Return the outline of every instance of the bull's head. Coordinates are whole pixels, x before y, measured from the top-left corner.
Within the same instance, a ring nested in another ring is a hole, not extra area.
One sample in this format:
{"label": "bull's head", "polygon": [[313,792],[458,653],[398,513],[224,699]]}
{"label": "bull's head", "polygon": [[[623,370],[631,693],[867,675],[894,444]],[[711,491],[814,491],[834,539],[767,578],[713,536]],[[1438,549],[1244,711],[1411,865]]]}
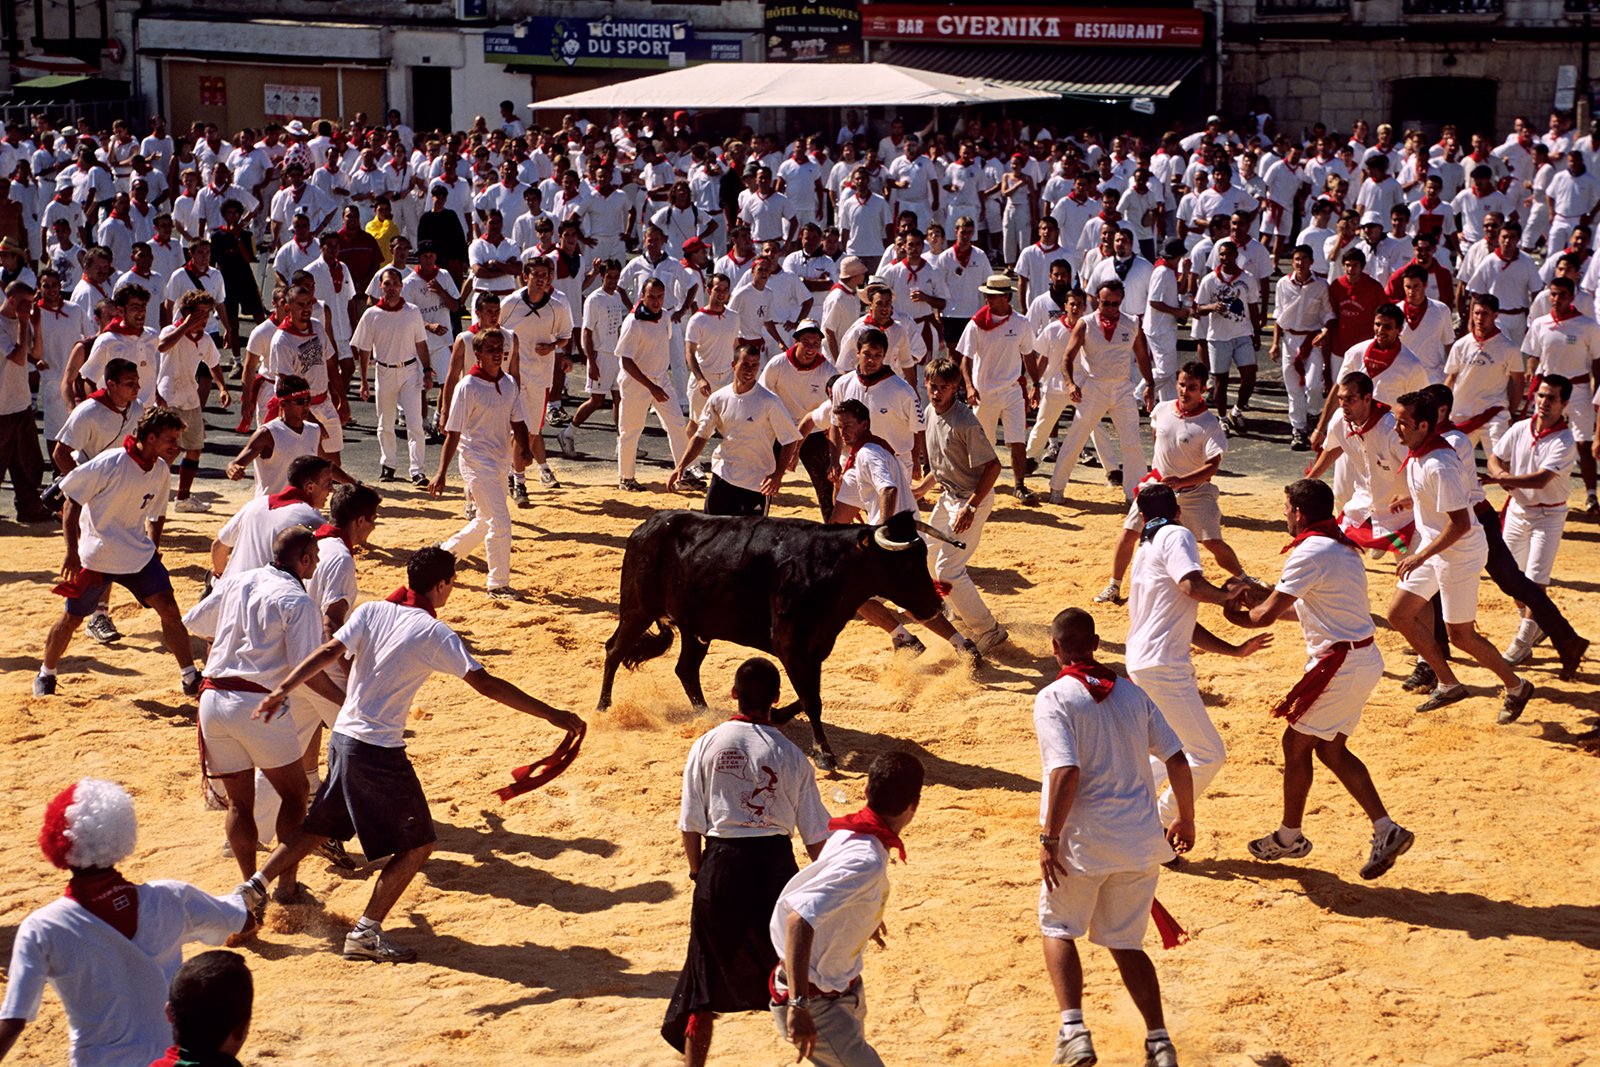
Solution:
{"label": "bull's head", "polygon": [[871,581],[874,595],[889,599],[919,619],[927,619],[941,610],[940,598],[929,572],[926,543],[918,536],[918,525],[911,512],[904,512],[891,518],[889,522],[874,529],[869,537],[863,535],[863,546],[874,555]]}

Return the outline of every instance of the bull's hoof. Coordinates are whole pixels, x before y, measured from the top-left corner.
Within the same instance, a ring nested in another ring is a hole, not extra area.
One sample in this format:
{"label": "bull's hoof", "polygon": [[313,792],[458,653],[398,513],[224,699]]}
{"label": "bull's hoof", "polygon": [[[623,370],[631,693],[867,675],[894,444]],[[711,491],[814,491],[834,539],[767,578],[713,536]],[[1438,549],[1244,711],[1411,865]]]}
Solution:
{"label": "bull's hoof", "polygon": [[817,769],[830,772],[838,769],[838,762],[833,753],[822,750],[815,750],[812,755],[812,760]]}

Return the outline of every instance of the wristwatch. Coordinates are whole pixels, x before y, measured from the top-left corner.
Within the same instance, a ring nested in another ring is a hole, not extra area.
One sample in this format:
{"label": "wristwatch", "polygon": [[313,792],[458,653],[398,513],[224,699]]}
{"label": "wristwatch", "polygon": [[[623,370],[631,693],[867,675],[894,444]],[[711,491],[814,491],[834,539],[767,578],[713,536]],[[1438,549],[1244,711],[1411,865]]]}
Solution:
{"label": "wristwatch", "polygon": [[805,1010],[809,1011],[811,997],[804,995],[792,995],[789,1000],[788,1005],[791,1011],[796,1010]]}
{"label": "wristwatch", "polygon": [[1053,836],[1042,833],[1039,836],[1039,842],[1041,846],[1054,846],[1059,844],[1059,836]]}

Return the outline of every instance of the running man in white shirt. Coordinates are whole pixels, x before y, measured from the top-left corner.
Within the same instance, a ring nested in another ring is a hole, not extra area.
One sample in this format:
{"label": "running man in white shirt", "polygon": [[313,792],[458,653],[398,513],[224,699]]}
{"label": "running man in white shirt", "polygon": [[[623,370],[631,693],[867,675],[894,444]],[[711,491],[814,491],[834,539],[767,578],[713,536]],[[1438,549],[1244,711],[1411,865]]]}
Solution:
{"label": "running man in white shirt", "polygon": [[581,346],[585,360],[587,397],[574,413],[568,425],[559,431],[557,440],[565,456],[572,458],[577,456],[576,429],[610,400],[614,415],[620,403],[619,362],[615,352],[622,328],[630,309],[626,295],[618,289],[622,266],[617,260],[606,260],[596,265],[602,280],[582,303]]}
{"label": "running man in white shirt", "polygon": [[[541,486],[550,490],[562,488],[549,464],[542,433],[552,402],[559,399],[571,361],[570,356],[574,330],[574,310],[563,294],[555,289],[553,261],[543,256],[535,256],[523,262],[524,285],[502,299],[501,322],[516,335],[518,342],[506,365],[522,392],[524,410],[529,413],[529,429],[533,460],[538,465]],[[519,506],[528,507],[525,478],[526,463],[518,456],[515,462],[511,481],[513,497]]]}
{"label": "running man in white shirt", "polygon": [[972,318],[956,345],[955,357],[961,362],[969,400],[992,443],[998,443],[997,433],[1002,427],[1011,458],[1015,498],[1019,504],[1037,503],[1037,495],[1026,486],[1027,462],[1026,411],[1037,406],[1037,391],[1032,368],[1037,357],[1035,331],[1025,315],[1013,310],[1011,278],[1003,274],[991,275],[979,289],[987,302]]}
{"label": "running man in white shirt", "polygon": [[[1202,276],[1197,287],[1193,312],[1197,322],[1196,337],[1204,341],[1212,378],[1211,406],[1227,413],[1226,421],[1237,433],[1246,430],[1245,413],[1254,389],[1257,372],[1256,352],[1260,344],[1261,322],[1264,316],[1259,307],[1259,296],[1266,280],[1253,278],[1238,262],[1238,245],[1230,238],[1226,238],[1215,245],[1216,267]],[[1227,407],[1229,371],[1237,365],[1240,377],[1237,402],[1231,409]]]}
{"label": "running man in white shirt", "polygon": [[1065,488],[1082,449],[1103,417],[1110,413],[1122,453],[1123,487],[1127,499],[1132,501],[1135,484],[1147,473],[1138,424],[1138,411],[1128,385],[1128,366],[1134,362],[1144,383],[1145,405],[1153,410],[1156,404],[1149,350],[1137,319],[1120,311],[1126,293],[1120,280],[1103,281],[1095,294],[1099,308],[1094,316],[1081,318],[1071,330],[1062,360],[1068,400],[1075,405],[1074,416],[1059,453],[1051,480],[1050,501],[1056,504],[1066,503]]}
{"label": "running man in white shirt", "polygon": [[[1270,635],[1259,635],[1237,646],[1223,639],[1198,622],[1198,604],[1226,605],[1231,597],[1203,577],[1195,536],[1181,525],[1178,497],[1168,486],[1156,482],[1141,489],[1136,503],[1144,524],[1130,576],[1129,626],[1125,657],[1129,678],[1146,692],[1180,740],[1192,773],[1194,798],[1198,798],[1222,769],[1226,756],[1224,742],[1204,708],[1190,648],[1231,657],[1248,657],[1270,645]],[[1177,815],[1176,795],[1170,786],[1160,794],[1159,804],[1162,826],[1170,825]],[[1159,760],[1150,761],[1157,788],[1167,781],[1166,769]]]}
{"label": "running man in white shirt", "polygon": [[1298,618],[1309,657],[1305,674],[1273,710],[1273,716],[1285,718],[1282,822],[1277,831],[1249,843],[1249,851],[1258,860],[1300,859],[1313,848],[1301,828],[1314,771],[1313,756],[1331,771],[1374,823],[1370,853],[1359,874],[1366,880],[1382,876],[1413,844],[1415,835],[1391,819],[1364,763],[1347,747],[1368,698],[1383,675],[1383,658],[1375,642],[1364,567],[1359,552],[1339,531],[1333,520],[1333,492],[1326,483],[1305,478],[1286,487],[1285,520],[1292,539],[1281,577],[1270,594],[1245,590],[1252,608],[1225,607],[1227,621],[1242,627],[1266,627],[1281,618]]}
{"label": "running man in white shirt", "polygon": [[[1094,658],[1100,644],[1092,615],[1069,607],[1051,621],[1051,643],[1060,674],[1035,698],[1033,716],[1042,762],[1039,920],[1046,966],[1061,1014],[1053,1063],[1091,1065],[1097,1060],[1083,1014],[1083,970],[1076,942],[1085,937],[1109,950],[1147,1029],[1144,1047],[1147,1066],[1178,1067],[1176,1051],[1166,1029],[1158,978],[1142,943],[1153,911],[1159,867],[1194,846],[1194,783],[1181,743],[1154,703],[1137,685],[1120,679]],[[1165,765],[1176,799],[1177,814],[1165,827],[1157,808],[1149,766],[1152,759]]]}
{"label": "running man in white shirt", "polygon": [[1397,430],[1409,453],[1403,472],[1414,504],[1419,548],[1399,560],[1396,571],[1399,583],[1388,610],[1389,623],[1408,640],[1433,670],[1437,685],[1417,711],[1432,711],[1466,699],[1470,694],[1458,680],[1433,633],[1430,599],[1438,592],[1443,621],[1451,643],[1496,675],[1505,686],[1500,717],[1502,724],[1518,718],[1535,691],[1531,681],[1521,678],[1475,626],[1479,580],[1489,556],[1487,539],[1471,504],[1476,477],[1440,431],[1441,411],[1423,392],[1410,392],[1399,398],[1394,408]]}
{"label": "running man in white shirt", "polygon": [[[382,301],[363,312],[350,341],[357,357],[361,401],[375,401],[380,452],[380,481],[395,481],[397,458],[395,423],[397,412],[404,412],[410,481],[419,488],[428,484],[424,473],[426,430],[422,412],[422,395],[434,386],[434,371],[428,334],[437,327],[426,323],[416,306],[407,302],[402,294],[404,280],[399,268],[387,267],[381,273]],[[369,363],[377,363],[375,396],[368,375]]]}
{"label": "running man in white shirt", "polygon": [[[1565,416],[1573,392],[1572,383],[1561,375],[1545,376],[1534,395],[1534,416],[1511,427],[1494,446],[1488,461],[1489,475],[1481,480],[1486,484],[1497,484],[1508,491],[1509,499],[1505,515],[1504,540],[1528,578],[1542,587],[1549,585],[1568,510],[1568,483],[1579,449]],[[1533,647],[1545,638],[1528,605],[1519,603],[1522,619],[1516,635],[1503,656],[1513,667],[1529,659]]]}
{"label": "running man in white shirt", "polygon": [[1569,278],[1553,278],[1548,287],[1551,313],[1534,321],[1521,341],[1521,350],[1526,357],[1526,375],[1530,381],[1538,381],[1542,376],[1556,374],[1566,377],[1573,384],[1573,398],[1568,411],[1575,439],[1579,446],[1578,467],[1586,493],[1585,509],[1591,516],[1600,515],[1600,503],[1596,496],[1596,457],[1589,445],[1597,439],[1596,428],[1595,382],[1600,374],[1600,326],[1595,319],[1579,313],[1575,306],[1575,288]]}
{"label": "running man in white shirt", "polygon": [[206,330],[215,307],[214,299],[205,290],[190,290],[177,301],[177,320],[161,331],[157,345],[160,361],[157,377],[156,404],[176,410],[186,425],[181,442],[185,454],[180,461],[177,491],[172,510],[180,512],[207,512],[211,505],[191,497],[191,487],[198,472],[205,443],[205,426],[198,378],[213,382],[221,406],[225,409],[230,405],[230,395],[225,383],[212,373],[219,361],[218,351]]}
{"label": "running man in white shirt", "polygon": [[245,446],[226,469],[227,478],[235,481],[242,480],[248,470],[253,470],[256,496],[279,492],[288,486],[288,466],[300,455],[317,455],[324,432],[320,424],[310,418],[310,390],[304,379],[294,375],[280,375],[275,387],[274,404],[268,409],[274,412],[247,440]]}
{"label": "running man in white shirt", "polygon": [[891,849],[905,861],[905,848],[900,836],[917,814],[925,773],[922,763],[912,754],[895,751],[876,756],[868,772],[865,806],[857,813],[832,819],[827,826],[832,832],[815,861],[788,881],[779,896],[769,923],[770,940],[780,962],[769,980],[772,990],[771,1012],[779,1034],[818,1067],[882,1067],[882,1060],[866,1040],[864,1030],[863,951],[869,939],[880,935],[889,893],[888,867]]}
{"label": "running man in white shirt", "polygon": [[[257,767],[280,799],[274,827],[281,840],[300,827],[309,798],[309,782],[302,764],[306,743],[320,721],[313,711],[291,707],[290,714],[268,723],[253,715],[265,695],[323,642],[322,615],[303,585],[317,568],[318,542],[312,529],[296,524],[275,536],[271,565],[229,575],[183,617],[191,633],[211,643],[200,694],[199,721],[203,769],[208,781],[220,780],[227,797],[226,839],[244,878],[255,873],[258,841],[255,813]],[[344,692],[321,673],[307,683],[327,700],[342,701]],[[300,893],[291,867],[277,889],[279,903],[292,903]]]}
{"label": "running man in white shirt", "polygon": [[165,515],[172,465],[181,450],[182,419],[170,409],[147,410],[121,449],[111,449],[75,468],[59,483],[67,501],[61,522],[67,549],[55,593],[66,598],[65,609],[46,637],[42,663],[33,685],[34,696],[55,695],[57,667],[76,630],[100,605],[105,587],[116,581],[160,617],[164,645],[179,664],[185,696],[198,695],[200,679],[194,665],[190,639],[173,595],[170,577],[162,562],[151,529]]}
{"label": "running man in white shirt", "polygon": [[[640,302],[627,317],[618,336],[617,349],[621,375],[620,397],[617,416],[619,434],[617,449],[619,488],[628,493],[644,489],[635,477],[638,448],[648,413],[653,409],[666,435],[675,467],[687,448],[687,421],[672,388],[670,361],[671,320],[664,314],[665,283],[653,277],[645,281]],[[685,471],[676,481],[693,488],[701,488],[705,481],[692,471]]]}
{"label": "running man in white shirt", "polygon": [[[750,341],[738,342],[732,363],[731,383],[716,390],[704,402],[694,435],[669,478],[667,487],[670,492],[701,453],[713,433],[721,434],[722,442],[716,449],[704,504],[706,515],[764,515],[778,492],[784,473],[793,466],[802,438],[781,400],[757,382],[762,370],[761,348]],[[818,332],[816,323],[806,320],[801,326]]]}
{"label": "running man in white shirt", "polygon": [[[791,420],[798,426],[830,400],[828,385],[838,374],[823,354],[823,330],[809,319],[797,327],[790,348],[768,359],[759,381],[782,402]],[[833,478],[837,469],[826,427],[817,427],[812,419],[810,431],[805,433],[796,455],[810,477],[823,522],[831,518],[834,499]]]}
{"label": "running man in white shirt", "polygon": [[780,891],[797,872],[791,839],[796,832],[813,862],[827,841],[829,816],[822,804],[811,765],[803,752],[770,723],[780,688],[779,671],[769,660],[751,657],[736,669],[732,692],[739,713],[696,739],[686,759],[678,824],[693,890],[687,958],[660,1029],[664,1039],[684,1054],[687,1067],[704,1065],[717,1013],[766,1010],[770,1003],[767,982],[777,961],[767,930]]}
{"label": "running man in white shirt", "polygon": [[1518,347],[1496,325],[1498,300],[1490,293],[1473,296],[1468,332],[1453,343],[1446,360],[1444,384],[1452,390],[1454,400],[1453,417],[1454,424],[1477,445],[1483,442],[1491,455],[1510,426],[1510,412],[1517,411],[1523,400],[1525,387],[1524,362]]}
{"label": "running man in white shirt", "polygon": [[488,557],[488,595],[495,600],[519,599],[510,584],[512,525],[506,485],[512,468],[513,446],[526,464],[532,458],[522,392],[503,368],[506,356],[504,331],[492,330],[479,334],[474,345],[475,362],[455,387],[448,414],[437,474],[428,488],[434,498],[444,493],[450,460],[459,452],[464,491],[473,508],[468,524],[440,545],[461,560],[483,545]]}
{"label": "running man in white shirt", "polygon": [[1281,361],[1283,379],[1288,399],[1292,451],[1306,451],[1310,449],[1309,436],[1311,413],[1321,411],[1325,384],[1324,379],[1327,360],[1323,350],[1338,322],[1329,299],[1328,283],[1312,273],[1314,253],[1311,247],[1303,244],[1295,247],[1291,257],[1291,271],[1277,283],[1273,333],[1270,358]]}

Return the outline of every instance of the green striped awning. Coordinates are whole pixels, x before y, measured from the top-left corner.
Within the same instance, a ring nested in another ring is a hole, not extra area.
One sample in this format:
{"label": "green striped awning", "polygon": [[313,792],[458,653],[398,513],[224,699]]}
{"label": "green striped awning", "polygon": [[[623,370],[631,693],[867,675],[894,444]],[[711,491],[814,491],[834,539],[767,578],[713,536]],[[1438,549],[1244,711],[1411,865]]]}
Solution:
{"label": "green striped awning", "polygon": [[1050,48],[897,43],[882,51],[873,49],[873,60],[962,77],[976,77],[1053,92],[1072,97],[1104,99],[1169,98],[1204,59],[1202,54],[1194,51]]}

